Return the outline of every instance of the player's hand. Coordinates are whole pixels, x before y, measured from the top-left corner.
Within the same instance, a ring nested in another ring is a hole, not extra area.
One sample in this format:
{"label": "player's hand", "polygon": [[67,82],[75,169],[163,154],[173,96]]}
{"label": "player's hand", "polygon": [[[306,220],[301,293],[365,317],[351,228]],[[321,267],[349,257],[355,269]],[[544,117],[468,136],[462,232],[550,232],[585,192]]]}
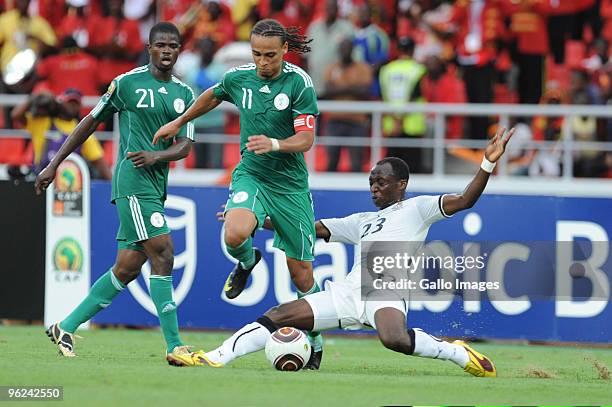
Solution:
{"label": "player's hand", "polygon": [[153,138],[152,143],[154,145],[161,139],[167,140],[172,138],[178,134],[180,130],[180,127],[176,121],[171,121],[158,129]]}
{"label": "player's hand", "polygon": [[495,162],[502,156],[505,151],[506,146],[515,131],[515,127],[506,132],[505,128],[500,126],[495,135],[489,142],[485,150],[485,156],[487,160],[491,162]]}
{"label": "player's hand", "polygon": [[37,195],[41,195],[42,192],[47,189],[47,188],[53,181],[55,177],[57,168],[54,166],[48,165],[37,175],[34,188]]}
{"label": "player's hand", "polygon": [[127,152],[127,158],[131,160],[136,168],[140,168],[145,166],[149,166],[157,162],[158,160],[156,152],[150,151],[140,151],[136,152]]}
{"label": "player's hand", "polygon": [[218,221],[220,222],[224,222],[224,214],[226,205],[224,204],[220,205],[221,211],[217,212],[216,215]]}
{"label": "player's hand", "polygon": [[249,136],[246,145],[248,151],[252,151],[256,154],[262,154],[267,153],[272,151],[272,141],[267,136],[263,135],[255,135],[253,136]]}

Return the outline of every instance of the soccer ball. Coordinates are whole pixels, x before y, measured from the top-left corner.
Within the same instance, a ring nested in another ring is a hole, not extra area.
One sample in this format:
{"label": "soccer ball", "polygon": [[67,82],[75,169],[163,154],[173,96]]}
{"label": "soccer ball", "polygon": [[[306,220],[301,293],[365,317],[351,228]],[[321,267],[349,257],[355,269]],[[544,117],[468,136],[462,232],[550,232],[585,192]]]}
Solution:
{"label": "soccer ball", "polygon": [[274,332],[268,339],[265,346],[265,353],[268,360],[277,370],[284,371],[299,371],[308,361],[311,354],[311,347],[307,337],[302,331],[289,327],[283,327]]}

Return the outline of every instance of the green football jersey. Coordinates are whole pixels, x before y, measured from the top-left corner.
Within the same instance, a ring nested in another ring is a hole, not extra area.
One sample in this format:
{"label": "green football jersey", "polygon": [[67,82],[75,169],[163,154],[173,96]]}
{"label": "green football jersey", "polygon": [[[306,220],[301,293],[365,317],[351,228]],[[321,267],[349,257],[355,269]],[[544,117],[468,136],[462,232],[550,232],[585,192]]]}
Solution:
{"label": "green football jersey", "polygon": [[281,74],[270,80],[261,78],[257,75],[255,64],[249,64],[233,68],[226,72],[221,82],[215,85],[214,94],[217,99],[224,100],[234,104],[240,111],[241,160],[236,170],[250,173],[265,186],[282,193],[299,193],[308,191],[308,173],[303,153],[290,153],[272,152],[260,155],[247,151],[246,144],[250,135],[262,135],[278,139],[284,139],[294,135],[294,118],[303,114],[318,115],[317,98],[310,75],[297,66],[283,61]]}
{"label": "green football jersey", "polygon": [[[194,94],[191,88],[173,76],[169,82],[157,80],[151,73],[148,66],[143,66],[116,77],[98,103],[90,113],[95,119],[103,120],[109,115],[119,112],[120,145],[112,182],[112,201],[118,198],[133,195],[145,198],[166,198],[167,182],[169,167],[169,162],[158,162],[148,167],[136,168],[127,156],[127,152],[137,152],[142,150],[157,151],[166,149],[174,142],[170,140],[161,140],[155,145],[151,144],[154,134],[160,127],[176,118],[186,110],[195,100]],[[191,122],[182,127],[177,137],[187,137],[193,141],[194,127]]]}

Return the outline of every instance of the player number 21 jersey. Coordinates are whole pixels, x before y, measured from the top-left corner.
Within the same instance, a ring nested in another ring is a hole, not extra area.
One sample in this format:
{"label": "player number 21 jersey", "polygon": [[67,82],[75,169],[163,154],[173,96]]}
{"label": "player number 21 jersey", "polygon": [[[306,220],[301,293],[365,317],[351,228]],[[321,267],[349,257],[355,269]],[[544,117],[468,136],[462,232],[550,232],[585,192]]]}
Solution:
{"label": "player number 21 jersey", "polygon": [[[148,66],[143,66],[121,75],[113,80],[107,91],[90,113],[94,119],[103,120],[115,112],[119,113],[120,144],[112,184],[112,200],[134,194],[142,198],[165,199],[169,166],[169,162],[158,162],[153,165],[136,169],[127,156],[127,152],[137,152],[142,150],[153,151],[165,150],[172,144],[173,140],[160,140],[156,145],[152,144],[153,135],[162,126],[178,117],[194,102],[195,98],[191,88],[174,77],[167,82],[156,79],[151,73]],[[177,137],[187,137],[193,141],[194,127],[191,122],[182,127]]]}

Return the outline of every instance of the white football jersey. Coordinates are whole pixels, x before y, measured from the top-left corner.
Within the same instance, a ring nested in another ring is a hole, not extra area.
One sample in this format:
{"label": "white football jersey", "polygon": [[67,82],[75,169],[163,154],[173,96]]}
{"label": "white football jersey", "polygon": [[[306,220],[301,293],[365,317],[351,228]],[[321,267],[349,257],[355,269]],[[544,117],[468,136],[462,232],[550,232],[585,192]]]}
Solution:
{"label": "white football jersey", "polygon": [[332,218],[320,220],[330,232],[330,241],[356,245],[355,264],[346,279],[356,289],[360,289],[361,241],[391,241],[414,242],[424,242],[430,227],[435,221],[450,217],[443,212],[442,201],[445,195],[431,196],[423,195],[401,201],[377,212],[366,212],[358,213],[342,218]]}

